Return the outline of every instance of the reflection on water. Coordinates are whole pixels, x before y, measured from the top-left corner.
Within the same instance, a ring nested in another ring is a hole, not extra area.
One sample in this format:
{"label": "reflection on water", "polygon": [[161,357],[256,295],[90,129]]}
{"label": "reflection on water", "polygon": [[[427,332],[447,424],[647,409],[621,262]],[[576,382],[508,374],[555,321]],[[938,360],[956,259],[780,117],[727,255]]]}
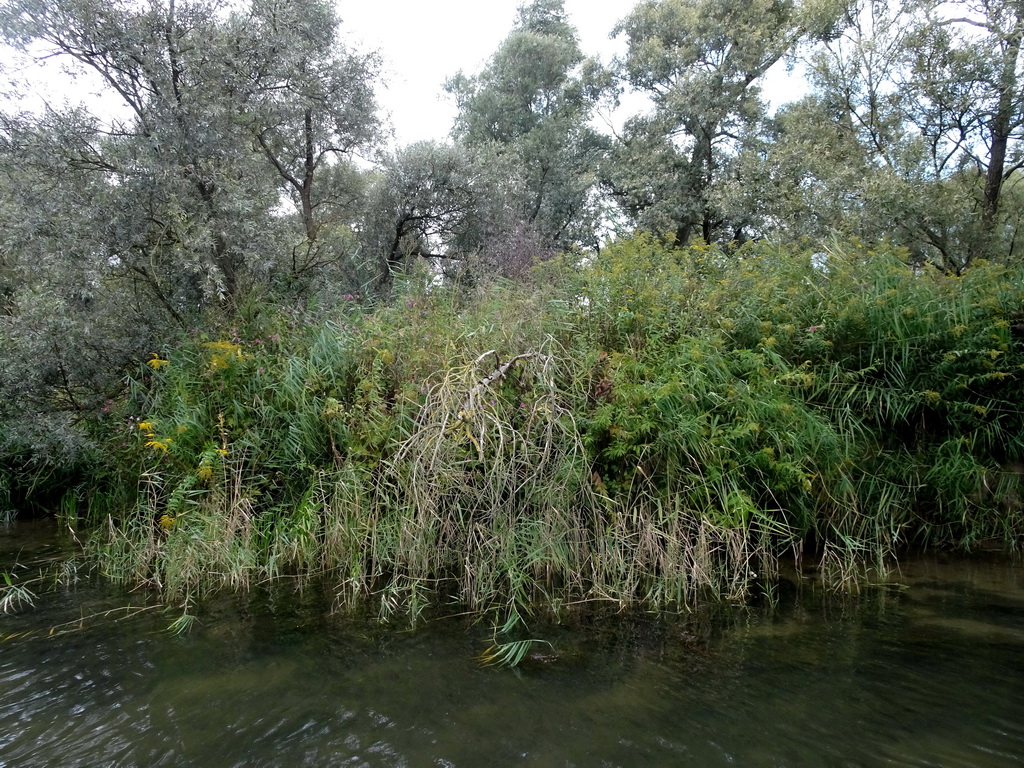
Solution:
{"label": "reflection on water", "polygon": [[[416,632],[402,632],[356,618],[324,615],[330,594],[258,594],[211,603],[192,634],[181,638],[164,633],[169,618],[155,610],[122,622],[92,621],[76,632],[0,645],[0,765],[5,766],[667,766],[690,765],[811,766],[1017,766],[1024,760],[1024,570],[1007,562],[939,562],[921,559],[905,564],[891,585],[870,589],[855,600],[782,586],[778,608],[727,609],[712,619],[588,618],[584,627],[534,627],[555,650],[515,671],[480,667],[473,658],[488,644],[488,628],[453,620],[435,622]],[[43,628],[124,603],[125,597],[94,586],[39,599],[36,608],[2,619],[2,634]],[[0,557],[9,563],[17,541],[32,541],[32,535],[9,530],[0,534]],[[27,547],[53,547],[47,533]]]}

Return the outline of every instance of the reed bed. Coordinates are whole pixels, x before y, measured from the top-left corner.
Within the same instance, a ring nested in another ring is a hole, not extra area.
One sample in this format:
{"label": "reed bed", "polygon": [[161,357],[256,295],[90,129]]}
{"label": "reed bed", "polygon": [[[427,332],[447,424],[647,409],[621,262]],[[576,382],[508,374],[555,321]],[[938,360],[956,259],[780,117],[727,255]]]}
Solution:
{"label": "reed bed", "polygon": [[418,616],[431,607],[486,616],[513,641],[497,645],[491,657],[508,660],[525,650],[513,637],[532,612],[595,602],[678,610],[705,599],[741,598],[772,585],[782,558],[790,557],[833,587],[856,586],[869,569],[885,569],[908,544],[1016,547],[1022,536],[1024,289],[1021,270],[981,263],[961,278],[909,265],[900,252],[839,243],[822,252],[763,244],[728,250],[701,245],[680,249],[640,236],[585,257],[568,255],[539,267],[532,282],[440,286],[414,275],[388,307],[352,307],[328,317],[265,307],[216,338],[195,337],[155,355],[122,405],[103,494],[91,495],[92,555],[109,578],[152,585],[171,600],[188,602],[218,588],[243,589],[271,580],[329,577],[341,604],[374,600],[383,616]]}

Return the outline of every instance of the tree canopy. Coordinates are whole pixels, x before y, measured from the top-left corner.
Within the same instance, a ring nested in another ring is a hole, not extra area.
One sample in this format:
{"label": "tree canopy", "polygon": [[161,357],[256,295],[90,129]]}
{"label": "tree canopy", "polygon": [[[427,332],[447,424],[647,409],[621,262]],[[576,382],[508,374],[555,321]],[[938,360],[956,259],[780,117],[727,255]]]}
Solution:
{"label": "tree canopy", "polygon": [[[410,146],[388,146],[375,94],[381,80],[379,56],[349,47],[333,3],[323,0],[4,0],[0,5],[0,41],[29,57],[59,60],[72,70],[91,72],[120,107],[112,116],[83,105],[21,111],[15,100],[0,115],[0,465],[88,450],[84,425],[124,389],[125,371],[183,333],[201,334],[269,304],[329,307],[348,295],[386,302],[398,276],[429,263],[429,282],[473,266],[479,278],[526,278],[529,265],[561,251],[597,253],[606,238],[646,231],[678,247],[703,241],[729,247],[750,240],[825,243],[851,237],[901,248],[910,264],[961,274],[980,261],[1019,261],[1024,177],[1024,4],[1018,0],[641,0],[608,32],[625,45],[621,55],[607,62],[585,52],[562,0],[532,0],[521,7],[512,28],[478,72],[454,72],[444,88],[459,110],[449,137]],[[766,78],[786,65],[805,76],[801,97],[773,106],[765,94]],[[600,108],[640,101],[635,113],[604,125],[595,120]]]}

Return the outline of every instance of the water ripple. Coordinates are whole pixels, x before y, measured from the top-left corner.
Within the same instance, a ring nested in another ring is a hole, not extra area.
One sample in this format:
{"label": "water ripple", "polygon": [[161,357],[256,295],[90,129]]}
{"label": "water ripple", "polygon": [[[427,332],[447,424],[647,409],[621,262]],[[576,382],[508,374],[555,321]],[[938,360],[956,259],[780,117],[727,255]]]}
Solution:
{"label": "water ripple", "polygon": [[[307,617],[304,631],[274,629],[289,624],[281,615],[221,612],[215,625],[184,639],[156,631],[158,623],[97,626],[70,635],[3,645],[0,661],[0,766],[14,768],[61,766],[448,766],[661,766],[691,765],[821,766],[1016,766],[1024,762],[1024,645],[1015,635],[1024,625],[1024,601],[1002,592],[997,611],[988,611],[985,595],[933,585],[917,599],[854,602],[840,609],[797,602],[763,618],[726,621],[701,648],[653,630],[644,645],[612,642],[602,646],[593,635],[582,636],[577,661],[512,670],[482,669],[472,660],[487,632],[460,624],[439,624],[420,633],[383,635],[354,623],[327,627]],[[101,600],[86,589],[59,610],[84,613],[75,603]],[[42,614],[39,626],[62,617]]]}

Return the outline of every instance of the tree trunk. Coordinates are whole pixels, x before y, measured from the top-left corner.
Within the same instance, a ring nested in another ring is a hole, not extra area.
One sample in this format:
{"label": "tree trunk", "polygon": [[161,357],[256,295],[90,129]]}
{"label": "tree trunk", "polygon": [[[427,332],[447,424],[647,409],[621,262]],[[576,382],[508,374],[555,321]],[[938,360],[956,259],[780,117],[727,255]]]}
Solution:
{"label": "tree trunk", "polygon": [[315,243],[318,236],[318,227],[314,216],[312,200],[312,185],[317,164],[314,152],[312,122],[312,111],[307,108],[304,114],[304,131],[305,145],[304,176],[300,190],[300,197],[303,223],[309,244]]}
{"label": "tree trunk", "polygon": [[992,251],[996,245],[995,239],[1001,191],[1005,175],[1005,163],[1009,140],[1014,126],[1014,104],[1018,97],[1017,65],[1020,54],[1024,29],[1024,3],[1017,3],[1014,25],[1007,39],[1007,46],[1000,75],[997,110],[990,123],[990,155],[986,174],[981,221],[981,235],[971,247],[970,259],[987,258],[995,255]]}

